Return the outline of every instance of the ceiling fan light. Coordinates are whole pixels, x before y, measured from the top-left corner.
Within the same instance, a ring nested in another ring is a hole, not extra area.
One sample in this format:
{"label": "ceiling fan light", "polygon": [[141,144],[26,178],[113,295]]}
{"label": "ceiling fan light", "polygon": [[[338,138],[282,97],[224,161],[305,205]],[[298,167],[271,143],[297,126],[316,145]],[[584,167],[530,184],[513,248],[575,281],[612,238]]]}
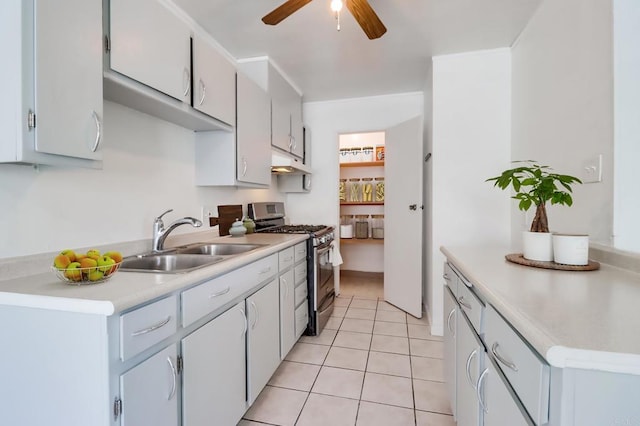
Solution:
{"label": "ceiling fan light", "polygon": [[342,10],[343,4],[342,0],[332,0],[331,3],[331,10],[336,13],[338,13]]}

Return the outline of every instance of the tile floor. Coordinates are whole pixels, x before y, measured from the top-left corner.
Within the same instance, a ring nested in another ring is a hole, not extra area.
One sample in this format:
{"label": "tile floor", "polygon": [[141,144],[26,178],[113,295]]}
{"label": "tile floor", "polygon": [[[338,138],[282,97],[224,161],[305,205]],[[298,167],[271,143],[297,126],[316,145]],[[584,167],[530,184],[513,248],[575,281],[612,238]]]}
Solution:
{"label": "tile floor", "polygon": [[443,338],[431,335],[425,319],[416,319],[377,297],[347,295],[343,294],[337,298],[334,313],[321,335],[315,337],[303,336],[289,353],[255,403],[245,415],[239,426],[277,425],[282,426],[380,426],[447,426],[454,425],[443,379]]}

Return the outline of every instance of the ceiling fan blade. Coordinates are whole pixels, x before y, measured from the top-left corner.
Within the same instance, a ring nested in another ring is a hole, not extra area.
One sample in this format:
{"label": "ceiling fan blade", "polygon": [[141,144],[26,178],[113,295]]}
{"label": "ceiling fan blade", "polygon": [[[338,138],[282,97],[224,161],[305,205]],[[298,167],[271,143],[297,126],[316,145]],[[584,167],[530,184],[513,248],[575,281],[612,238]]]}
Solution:
{"label": "ceiling fan blade", "polygon": [[346,5],[349,10],[361,27],[369,39],[375,39],[380,37],[386,33],[387,29],[377,15],[370,5],[367,0],[347,0]]}
{"label": "ceiling fan blade", "polygon": [[287,0],[287,1],[263,17],[262,20],[265,24],[271,25],[275,25],[277,24],[301,8],[305,5],[311,2],[311,0]]}

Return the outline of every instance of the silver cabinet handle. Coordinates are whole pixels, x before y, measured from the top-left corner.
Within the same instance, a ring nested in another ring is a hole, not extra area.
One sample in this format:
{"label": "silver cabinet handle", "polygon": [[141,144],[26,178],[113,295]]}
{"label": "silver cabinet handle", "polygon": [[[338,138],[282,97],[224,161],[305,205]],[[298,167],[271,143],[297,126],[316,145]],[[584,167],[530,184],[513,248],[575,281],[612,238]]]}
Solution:
{"label": "silver cabinet handle", "polygon": [[293,149],[295,150],[297,147],[297,142],[295,136],[292,135],[291,137],[292,141]]}
{"label": "silver cabinet handle", "polygon": [[169,316],[166,319],[159,322],[144,329],[139,330],[132,333],[131,336],[134,337],[152,332],[164,326],[170,322],[172,318],[173,317]]}
{"label": "silver cabinet handle", "polygon": [[199,81],[199,85],[201,93],[201,96],[199,101],[199,105],[202,105],[204,102],[206,95],[206,86],[202,80],[201,78]]}
{"label": "silver cabinet handle", "polygon": [[476,388],[476,394],[479,404],[481,408],[484,413],[488,413],[488,410],[486,406],[485,402],[482,397],[482,385],[484,380],[489,372],[488,368],[486,368],[481,374],[478,380]]}
{"label": "silver cabinet handle", "polygon": [[185,67],[183,71],[183,87],[185,87],[185,89],[182,96],[186,97],[189,93],[191,86],[191,78],[190,71],[188,67]]}
{"label": "silver cabinet handle", "polygon": [[289,140],[288,146],[289,150],[291,150],[293,145],[293,137],[290,133],[288,136]]}
{"label": "silver cabinet handle", "polygon": [[209,296],[209,300],[210,299],[221,296],[228,293],[230,291],[230,287],[225,288],[225,289],[218,292],[214,293]]}
{"label": "silver cabinet handle", "polygon": [[248,324],[246,314],[244,310],[244,309],[241,308],[240,311],[241,314],[243,319],[243,329],[242,333],[240,337],[244,337],[248,329]]}
{"label": "silver cabinet handle", "polygon": [[92,111],[92,116],[94,119],[96,127],[96,136],[93,147],[91,149],[92,152],[96,152],[100,144],[101,140],[101,122],[96,111]]}
{"label": "silver cabinet handle", "polygon": [[449,278],[448,274],[444,273],[443,275],[443,279],[447,280],[445,281],[450,281],[450,276]]}
{"label": "silver cabinet handle", "polygon": [[458,303],[463,307],[467,309],[471,310],[473,309],[472,306],[468,303],[464,301],[464,296],[460,296],[458,299]]}
{"label": "silver cabinet handle", "polygon": [[285,292],[284,296],[284,300],[286,300],[288,297],[289,293],[289,289],[288,284],[286,278],[282,277],[281,279],[284,286]]}
{"label": "silver cabinet handle", "polygon": [[494,342],[492,346],[491,347],[491,351],[495,358],[501,363],[515,372],[519,371],[518,370],[517,366],[513,363],[507,360],[501,355],[497,352],[498,346],[499,346],[498,342]]}
{"label": "silver cabinet handle", "polygon": [[251,306],[253,307],[254,315],[254,320],[251,326],[251,329],[255,329],[257,322],[258,324],[259,315],[257,307],[254,301],[251,301]]}
{"label": "silver cabinet handle", "polygon": [[170,356],[168,356],[167,359],[168,364],[171,371],[172,377],[172,384],[171,389],[169,395],[167,399],[170,400],[175,396],[177,384],[177,371],[173,362]]}
{"label": "silver cabinet handle", "polygon": [[455,313],[455,308],[453,308],[450,312],[447,319],[447,327],[452,334],[454,337],[455,335],[455,330],[451,328],[451,320],[453,316]]}
{"label": "silver cabinet handle", "polygon": [[293,260],[293,256],[289,256],[291,257],[288,257],[282,260],[285,262],[288,262]]}
{"label": "silver cabinet handle", "polygon": [[271,271],[271,267],[267,267],[263,269],[258,273],[261,275],[267,273]]}
{"label": "silver cabinet handle", "polygon": [[472,379],[471,377],[470,368],[471,360],[477,355],[478,351],[476,347],[470,354],[466,362],[466,375],[468,382],[473,389],[476,389],[476,385],[474,384]]}
{"label": "silver cabinet handle", "polygon": [[245,176],[247,171],[247,169],[248,167],[246,158],[243,155],[242,159],[243,167],[242,176]]}

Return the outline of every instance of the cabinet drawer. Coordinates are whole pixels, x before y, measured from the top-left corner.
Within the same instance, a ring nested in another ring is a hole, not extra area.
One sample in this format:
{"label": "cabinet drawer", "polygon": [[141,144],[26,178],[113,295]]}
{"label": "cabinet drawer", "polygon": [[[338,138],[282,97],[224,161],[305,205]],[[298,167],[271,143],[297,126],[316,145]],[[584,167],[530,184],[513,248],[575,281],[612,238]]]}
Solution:
{"label": "cabinet drawer", "polygon": [[305,241],[294,246],[294,262],[296,263],[304,259],[306,259],[307,253],[307,242]]}
{"label": "cabinet drawer", "polygon": [[444,285],[448,286],[456,298],[457,300],[458,294],[458,277],[456,273],[449,264],[445,262],[444,265],[443,281]]}
{"label": "cabinet drawer", "polygon": [[120,318],[120,356],[123,361],[135,356],[156,343],[172,335],[177,332],[176,309],[176,296],[174,295],[122,315]]}
{"label": "cabinet drawer", "polygon": [[295,328],[296,336],[298,337],[302,335],[306,329],[308,324],[309,317],[308,316],[308,308],[307,304],[301,304],[295,311]]}
{"label": "cabinet drawer", "polygon": [[275,275],[277,268],[277,254],[260,260],[241,268],[206,282],[183,292],[181,297],[182,309],[182,325],[186,327],[206,315],[210,313],[239,296],[253,287]]}
{"label": "cabinet drawer", "polygon": [[487,310],[487,321],[485,338],[489,354],[495,359],[496,363],[507,379],[525,408],[536,424],[545,424],[548,420],[549,392],[549,367],[493,308],[489,306]]}
{"label": "cabinet drawer", "polygon": [[290,247],[283,250],[278,253],[278,263],[280,271],[282,271],[293,265],[294,261],[294,247]]}
{"label": "cabinet drawer", "polygon": [[307,262],[303,262],[301,263],[295,267],[294,274],[294,278],[296,285],[304,280],[306,280],[307,276]]}
{"label": "cabinet drawer", "polygon": [[477,334],[481,334],[483,331],[484,303],[477,297],[469,287],[463,283],[462,279],[459,279],[457,300],[460,306],[461,310],[469,320],[473,326]]}
{"label": "cabinet drawer", "polygon": [[295,306],[299,306],[303,301],[307,299],[308,295],[308,289],[306,282],[299,285],[295,288]]}

